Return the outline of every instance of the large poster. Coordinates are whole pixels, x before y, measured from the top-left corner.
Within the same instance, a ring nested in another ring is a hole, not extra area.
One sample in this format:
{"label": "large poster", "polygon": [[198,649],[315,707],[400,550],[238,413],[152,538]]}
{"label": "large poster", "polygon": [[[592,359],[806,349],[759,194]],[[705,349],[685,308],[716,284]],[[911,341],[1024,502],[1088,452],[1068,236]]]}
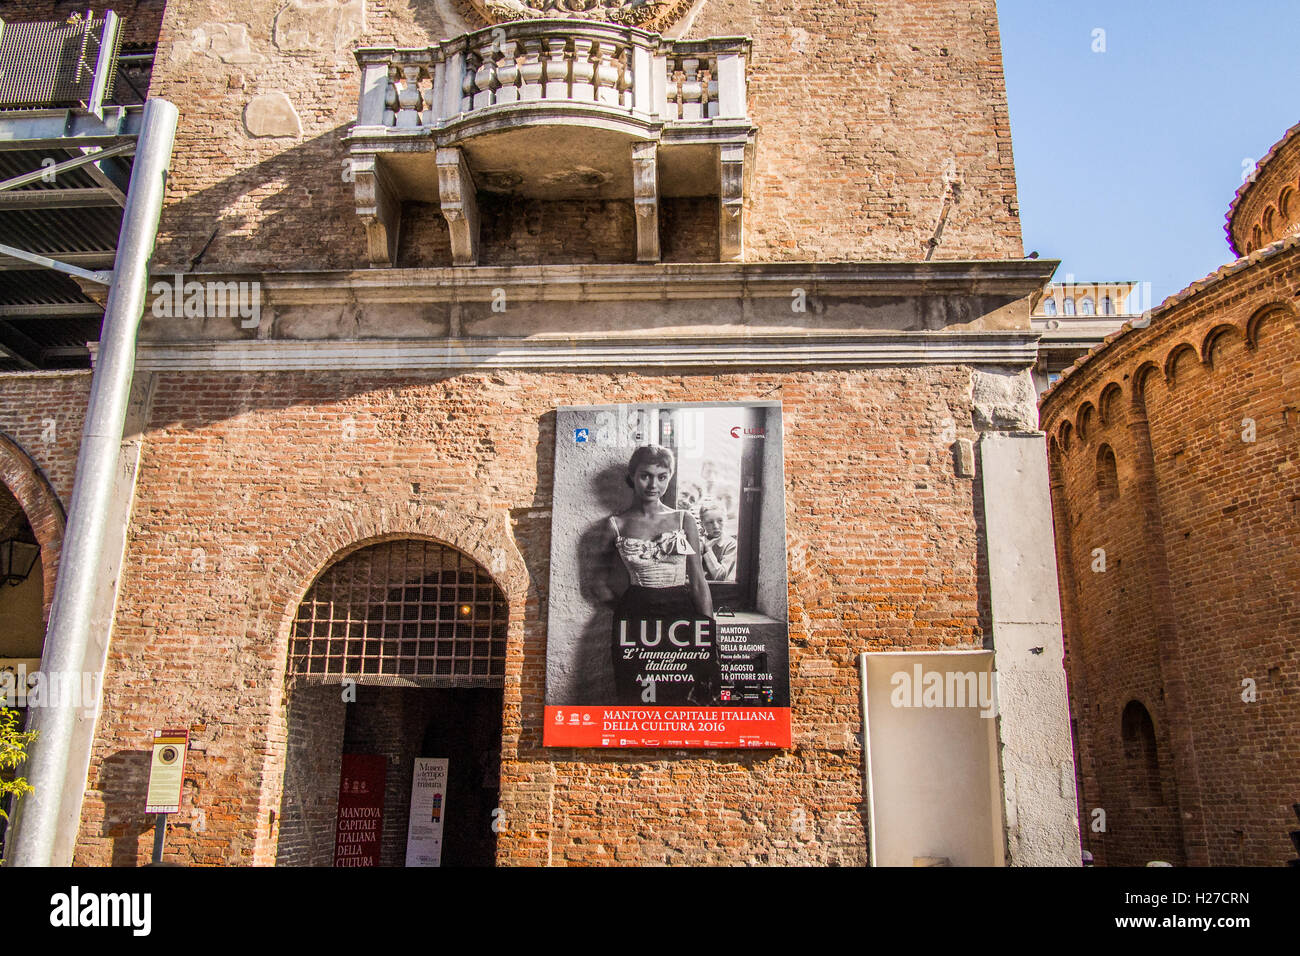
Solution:
{"label": "large poster", "polygon": [[548,746],[701,748],[786,747],[790,745],[787,596],[781,408],[776,402],[565,407],[557,410],[544,743]]}

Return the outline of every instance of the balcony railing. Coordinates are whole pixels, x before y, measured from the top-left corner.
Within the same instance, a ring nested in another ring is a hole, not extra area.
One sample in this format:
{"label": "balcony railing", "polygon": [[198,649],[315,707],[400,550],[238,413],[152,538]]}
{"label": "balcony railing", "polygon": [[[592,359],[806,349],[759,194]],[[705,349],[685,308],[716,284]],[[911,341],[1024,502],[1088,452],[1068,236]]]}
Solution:
{"label": "balcony railing", "polygon": [[745,118],[745,68],[749,44],[743,37],[673,42],[634,28],[583,21],[544,20],[515,22],[483,30],[428,48],[365,48],[356,52],[364,74],[358,126],[400,129],[438,128],[464,120],[482,109],[527,104],[590,105],[662,122],[693,122]]}
{"label": "balcony railing", "polygon": [[[471,265],[477,258],[476,188],[544,198],[571,198],[562,189],[569,182],[574,197],[629,198],[636,200],[639,259],[657,260],[659,195],[719,196],[721,258],[739,259],[745,159],[756,131],[747,116],[746,77],[750,40],[736,37],[675,41],[632,27],[598,21],[547,19],[507,22],[425,48],[367,48],[356,51],[362,71],[358,118],[349,139],[359,212],[367,221],[373,264],[392,264],[401,200],[440,201],[451,229],[454,262]],[[418,158],[421,153],[431,156],[437,176]]]}

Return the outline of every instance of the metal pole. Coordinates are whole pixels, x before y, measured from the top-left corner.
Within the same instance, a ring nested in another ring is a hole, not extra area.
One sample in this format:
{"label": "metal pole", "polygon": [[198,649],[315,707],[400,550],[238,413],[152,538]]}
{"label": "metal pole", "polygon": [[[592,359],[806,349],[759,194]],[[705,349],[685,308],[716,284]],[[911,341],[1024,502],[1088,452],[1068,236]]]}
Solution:
{"label": "metal pole", "polygon": [[[103,656],[87,660],[94,638],[105,650],[111,619],[97,622],[104,633],[95,634],[94,604],[105,560],[106,518],[112,502],[134,365],[137,332],[147,293],[149,259],[154,248],[178,115],[176,107],[163,99],[146,102],[115,261],[114,278],[108,298],[82,438],[51,615],[42,658],[42,673],[66,686],[81,686],[83,671],[102,672]],[[33,708],[30,729],[37,731],[25,772],[34,792],[19,801],[11,862],[18,866],[70,865],[72,840],[66,837],[78,826],[93,733],[75,735],[83,701],[58,699],[53,706]]]}
{"label": "metal pole", "polygon": [[163,855],[167,825],[167,814],[163,813],[157,813],[155,820],[155,833],[152,858],[152,863],[159,864],[163,862]]}

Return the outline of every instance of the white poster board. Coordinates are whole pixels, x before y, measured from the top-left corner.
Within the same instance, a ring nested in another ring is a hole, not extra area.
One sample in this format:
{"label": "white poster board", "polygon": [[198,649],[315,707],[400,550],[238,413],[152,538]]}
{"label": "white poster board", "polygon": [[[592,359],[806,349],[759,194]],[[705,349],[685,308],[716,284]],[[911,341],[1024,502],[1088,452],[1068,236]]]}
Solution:
{"label": "white poster board", "polygon": [[864,718],[872,866],[1005,866],[1001,790],[996,733],[997,699],[992,650],[953,650],[934,652],[870,652],[863,654],[866,683]]}
{"label": "white poster board", "polygon": [[446,810],[447,781],[449,760],[445,758],[416,758],[414,763],[406,861],[406,867],[438,867],[441,863],[443,828]]}

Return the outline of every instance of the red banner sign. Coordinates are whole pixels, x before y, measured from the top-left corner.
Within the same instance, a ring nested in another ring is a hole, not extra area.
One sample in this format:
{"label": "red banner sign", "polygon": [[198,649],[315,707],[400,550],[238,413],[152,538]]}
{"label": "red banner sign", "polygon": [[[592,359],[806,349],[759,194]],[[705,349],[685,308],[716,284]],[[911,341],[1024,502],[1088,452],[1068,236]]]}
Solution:
{"label": "red banner sign", "polygon": [[545,711],[545,745],[584,747],[736,748],[789,748],[791,744],[790,708],[741,708],[618,706],[546,706]]}
{"label": "red banner sign", "polygon": [[334,867],[375,867],[380,865],[380,853],[386,768],[386,758],[381,755],[343,754],[337,816]]}

